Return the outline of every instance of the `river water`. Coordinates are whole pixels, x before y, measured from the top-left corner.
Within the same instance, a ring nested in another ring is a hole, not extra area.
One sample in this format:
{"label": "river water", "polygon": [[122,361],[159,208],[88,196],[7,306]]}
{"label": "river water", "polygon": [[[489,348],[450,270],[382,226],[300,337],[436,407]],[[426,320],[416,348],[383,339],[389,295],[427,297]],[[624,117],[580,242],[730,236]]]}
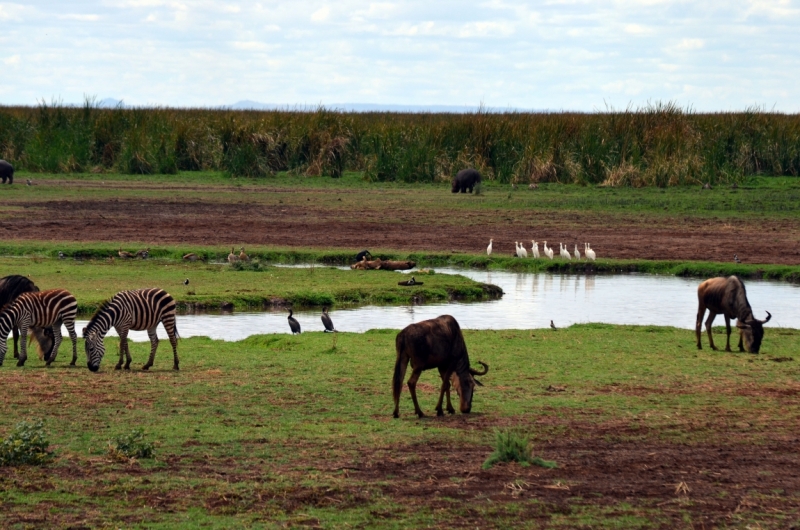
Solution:
{"label": "river water", "polygon": [[[697,308],[696,290],[701,280],[675,277],[638,274],[616,275],[558,275],[440,268],[437,273],[461,274],[477,281],[501,286],[505,294],[501,299],[487,302],[455,302],[435,304],[399,306],[364,306],[346,309],[335,309],[329,312],[338,331],[361,332],[378,328],[401,329],[409,324],[444,314],[453,315],[464,329],[524,329],[549,327],[551,319],[558,328],[576,323],[599,322],[616,324],[669,325],[693,330]],[[254,334],[290,333],[286,311],[275,310],[255,313],[210,314],[178,315],[177,326],[181,337],[203,336],[230,341],[240,340]],[[766,309],[773,314],[769,327],[800,327],[800,287],[789,283],[764,281],[747,281],[746,286],[749,300],[757,318],[766,318]],[[323,331],[320,310],[298,311],[294,313],[304,331]],[[130,333],[131,340],[148,341],[145,331]],[[159,337],[167,338],[163,328],[159,325]],[[718,316],[714,324],[723,325],[725,320]],[[79,333],[86,321],[80,321],[76,326]]]}

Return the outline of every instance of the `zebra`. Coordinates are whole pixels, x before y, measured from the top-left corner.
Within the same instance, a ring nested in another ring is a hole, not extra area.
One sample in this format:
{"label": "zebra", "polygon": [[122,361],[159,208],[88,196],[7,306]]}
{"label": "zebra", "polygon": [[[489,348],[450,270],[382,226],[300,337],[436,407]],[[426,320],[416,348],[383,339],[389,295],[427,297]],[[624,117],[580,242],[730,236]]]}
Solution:
{"label": "zebra", "polygon": [[62,322],[67,328],[73,347],[73,357],[70,364],[75,365],[77,358],[77,337],[74,326],[77,309],[77,302],[74,296],[68,291],[64,289],[55,289],[37,292],[30,292],[22,294],[9,306],[0,313],[0,367],[4,360],[7,349],[7,341],[8,333],[15,327],[19,327],[21,340],[20,347],[20,354],[17,366],[23,366],[27,359],[27,330],[33,327],[43,328],[52,327],[54,342],[50,355],[44,358],[48,367],[55,359],[62,340],[61,329]]}
{"label": "zebra", "polygon": [[175,323],[176,302],[165,290],[158,288],[143,289],[119,292],[111,299],[103,303],[83,330],[88,368],[93,372],[97,372],[105,352],[103,339],[110,328],[114,327],[120,338],[120,348],[119,361],[114,369],[122,369],[123,354],[126,358],[125,369],[130,369],[131,359],[127,339],[129,330],[147,330],[152,345],[149,360],[141,369],[147,370],[152,366],[159,341],[156,330],[160,321],[167,332],[174,354],[174,370],[179,370],[179,362],[177,350],[177,338],[179,337]]}
{"label": "zebra", "polygon": [[[19,275],[10,275],[0,279],[0,308],[12,303],[20,294],[27,292],[39,292],[39,288],[27,277]],[[53,333],[51,328],[39,328],[33,327],[30,332],[38,345],[39,355],[41,359],[47,357],[51,354],[53,345]],[[16,326],[13,330],[14,352],[14,358],[19,359],[18,341],[19,337],[19,330]]]}

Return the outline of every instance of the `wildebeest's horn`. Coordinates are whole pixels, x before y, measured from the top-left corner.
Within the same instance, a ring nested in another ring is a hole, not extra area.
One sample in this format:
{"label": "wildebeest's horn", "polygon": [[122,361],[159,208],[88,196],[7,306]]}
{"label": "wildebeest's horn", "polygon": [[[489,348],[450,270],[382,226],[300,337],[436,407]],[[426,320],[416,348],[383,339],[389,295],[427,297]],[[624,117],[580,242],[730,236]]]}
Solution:
{"label": "wildebeest's horn", "polygon": [[768,315],[766,319],[761,321],[763,323],[767,323],[771,318],[771,314],[767,311],[765,311],[767,314]]}
{"label": "wildebeest's horn", "polygon": [[484,375],[489,372],[488,371],[489,368],[487,364],[481,361],[477,362],[482,365],[485,369],[481,372],[478,372],[478,371],[472,368],[470,368],[470,372],[472,375],[476,375],[480,376]]}

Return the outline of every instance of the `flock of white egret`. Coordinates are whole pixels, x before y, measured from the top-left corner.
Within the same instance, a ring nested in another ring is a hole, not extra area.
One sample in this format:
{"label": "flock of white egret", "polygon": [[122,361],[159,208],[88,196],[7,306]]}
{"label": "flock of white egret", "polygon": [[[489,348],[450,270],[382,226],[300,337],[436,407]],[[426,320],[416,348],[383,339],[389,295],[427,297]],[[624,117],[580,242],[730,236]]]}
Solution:
{"label": "flock of white egret", "polygon": [[[567,246],[560,242],[560,251],[559,255],[562,259],[569,260],[573,258],[577,260],[581,260],[581,254],[576,243],[574,247],[574,253],[570,254]],[[515,251],[514,256],[524,258],[528,258],[528,252],[523,242],[515,241]],[[584,243],[584,254],[585,258],[592,261],[596,260],[596,253],[591,247],[589,243]],[[531,256],[535,259],[540,258],[539,244],[536,240],[531,240],[532,245],[531,252]],[[547,246],[547,241],[543,242],[543,254],[550,259],[554,259],[554,250]],[[491,256],[493,249],[493,240],[491,238],[486,250],[487,255]]]}

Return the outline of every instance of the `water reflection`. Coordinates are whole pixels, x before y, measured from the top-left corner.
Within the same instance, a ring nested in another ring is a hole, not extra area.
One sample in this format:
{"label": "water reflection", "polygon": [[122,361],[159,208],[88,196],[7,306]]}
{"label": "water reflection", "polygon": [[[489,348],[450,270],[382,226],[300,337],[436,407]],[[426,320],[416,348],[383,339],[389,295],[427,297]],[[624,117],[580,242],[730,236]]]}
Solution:
{"label": "water reflection", "polygon": [[[646,275],[606,275],[596,276],[535,274],[495,271],[436,269],[440,273],[461,274],[481,282],[497,284],[506,292],[502,299],[489,302],[397,306],[393,307],[375,306],[333,310],[330,315],[340,331],[361,332],[377,328],[401,329],[409,324],[447,313],[453,315],[465,329],[523,329],[548,327],[551,319],[561,328],[575,323],[594,322],[645,325],[669,325],[693,330],[697,306],[697,279]],[[207,336],[217,339],[239,340],[253,334],[289,333],[286,311],[261,313],[235,313],[231,315],[184,315],[177,318],[178,328],[182,337]],[[748,296],[757,318],[764,318],[766,309],[774,315],[768,327],[800,327],[800,287],[791,284],[750,280],[747,284]],[[304,331],[323,331],[319,310],[301,311],[294,312]],[[147,340],[146,332],[130,332],[134,341]],[[160,326],[158,336],[167,338]],[[80,322],[76,325],[80,330],[86,323]]]}

